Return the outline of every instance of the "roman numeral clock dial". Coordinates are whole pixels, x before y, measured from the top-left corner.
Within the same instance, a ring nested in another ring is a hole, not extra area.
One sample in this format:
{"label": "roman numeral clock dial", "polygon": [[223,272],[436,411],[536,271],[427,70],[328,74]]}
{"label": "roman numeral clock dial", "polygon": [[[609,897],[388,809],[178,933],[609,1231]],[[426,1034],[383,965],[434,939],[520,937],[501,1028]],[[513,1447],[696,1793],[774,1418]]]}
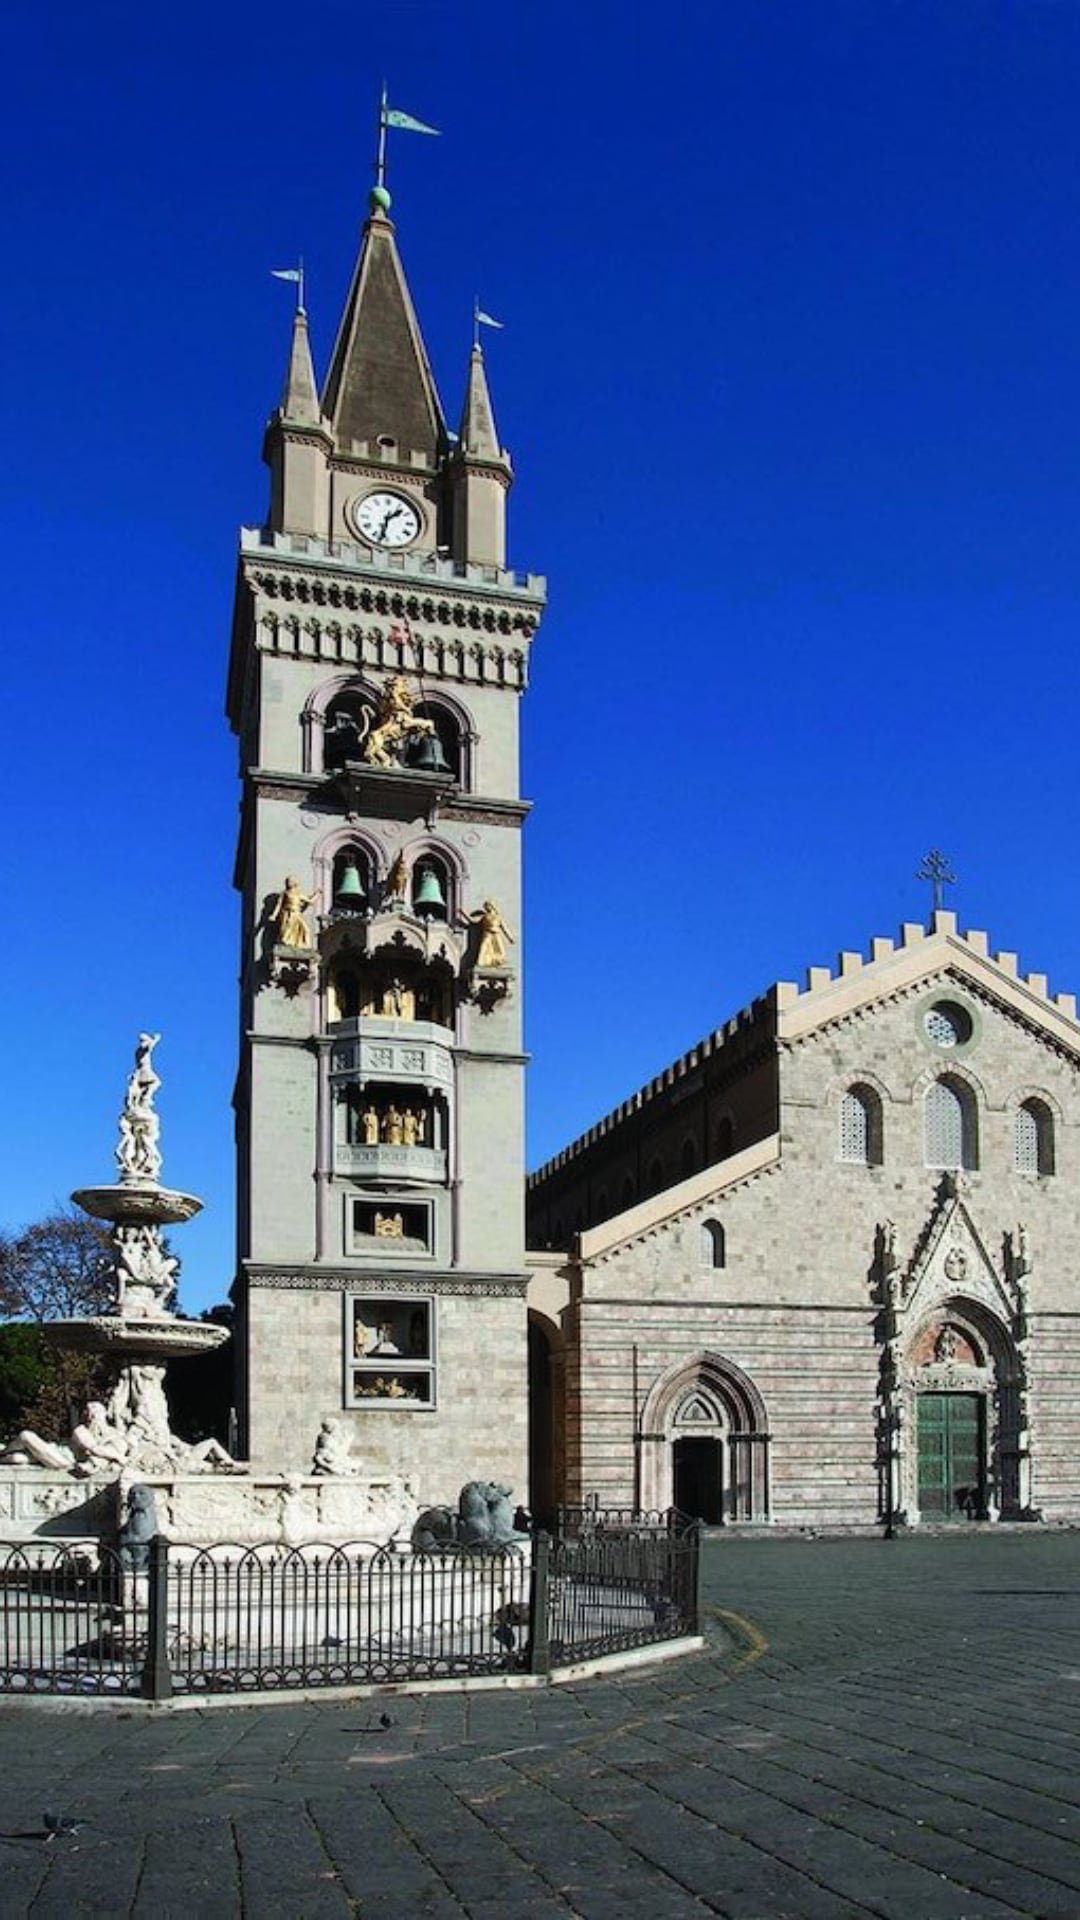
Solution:
{"label": "roman numeral clock dial", "polygon": [[388,548],[403,547],[413,543],[419,536],[421,529],[421,517],[416,507],[404,496],[385,491],[375,491],[365,496],[354,509],[355,524],[364,539],[377,546]]}

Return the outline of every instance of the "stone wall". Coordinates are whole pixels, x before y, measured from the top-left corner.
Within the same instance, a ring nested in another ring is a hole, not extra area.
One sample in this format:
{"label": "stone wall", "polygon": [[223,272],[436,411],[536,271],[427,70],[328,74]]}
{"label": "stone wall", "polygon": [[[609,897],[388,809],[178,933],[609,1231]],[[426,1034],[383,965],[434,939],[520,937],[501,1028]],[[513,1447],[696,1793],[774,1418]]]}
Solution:
{"label": "stone wall", "polygon": [[350,1436],[353,1454],[366,1473],[400,1475],[415,1485],[421,1505],[455,1502],[462,1483],[478,1478],[498,1480],[513,1487],[523,1500],[527,1483],[527,1334],[523,1284],[502,1294],[483,1290],[494,1283],[476,1280],[476,1292],[439,1292],[439,1276],[432,1275],[428,1297],[435,1297],[436,1402],[433,1408],[390,1405],[344,1408],[345,1336],[344,1300],[348,1291],[363,1292],[371,1277],[359,1272],[302,1288],[250,1286],[246,1313],[249,1354],[251,1461],[258,1472],[302,1471],[312,1456],[321,1421],[333,1416]]}

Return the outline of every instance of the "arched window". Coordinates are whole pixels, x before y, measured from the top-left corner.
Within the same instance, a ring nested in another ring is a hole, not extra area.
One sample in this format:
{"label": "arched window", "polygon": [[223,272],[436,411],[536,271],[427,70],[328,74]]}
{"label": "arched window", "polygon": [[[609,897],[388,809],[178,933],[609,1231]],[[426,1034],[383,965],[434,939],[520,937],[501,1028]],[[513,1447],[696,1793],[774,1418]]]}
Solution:
{"label": "arched window", "polygon": [[651,1196],[658,1193],[664,1185],[664,1172],[662,1164],[658,1158],[651,1163],[648,1178],[648,1191]]}
{"label": "arched window", "polygon": [[621,1206],[624,1211],[634,1205],[636,1200],[636,1185],[632,1176],[628,1174],[623,1178],[621,1194]]}
{"label": "arched window", "polygon": [[838,1157],[841,1161],[865,1166],[882,1164],[882,1114],[880,1098],[874,1089],[864,1084],[856,1084],[845,1091],[840,1101]]}
{"label": "arched window", "polygon": [[702,1265],[716,1269],[724,1268],[726,1264],[726,1240],[723,1226],[716,1220],[707,1220],[702,1223],[700,1241],[700,1255]]}
{"label": "arched window", "polygon": [[930,1167],[951,1170],[975,1169],[978,1164],[978,1144],[977,1115],[974,1097],[969,1085],[951,1075],[946,1075],[933,1082],[927,1091],[924,1104],[926,1164]]}
{"label": "arched window", "polygon": [[1015,1166],[1017,1171],[1030,1174],[1049,1175],[1055,1172],[1053,1117],[1047,1105],[1036,1097],[1023,1102],[1017,1110],[1015,1121]]}
{"label": "arched window", "polygon": [[728,1157],[733,1150],[734,1128],[732,1118],[728,1115],[724,1115],[717,1123],[715,1135],[715,1156],[718,1160]]}
{"label": "arched window", "polygon": [[687,1178],[695,1172],[697,1164],[697,1154],[695,1145],[692,1140],[688,1139],[683,1143],[681,1155],[681,1170],[683,1178]]}

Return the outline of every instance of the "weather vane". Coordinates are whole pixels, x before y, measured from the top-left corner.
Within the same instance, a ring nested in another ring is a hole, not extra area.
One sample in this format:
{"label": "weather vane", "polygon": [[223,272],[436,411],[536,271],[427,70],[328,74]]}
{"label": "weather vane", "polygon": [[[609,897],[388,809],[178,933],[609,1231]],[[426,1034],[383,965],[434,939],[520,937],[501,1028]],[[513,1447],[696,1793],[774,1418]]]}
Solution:
{"label": "weather vane", "polygon": [[938,849],[931,849],[924,858],[915,876],[918,880],[929,882],[932,888],[933,912],[942,910],[944,899],[944,887],[956,884],[956,877],[950,867],[948,859],[944,853]]}
{"label": "weather vane", "polygon": [[375,191],[380,194],[385,193],[387,150],[387,130],[393,129],[437,136],[441,131],[407,113],[390,107],[385,81],[381,90],[378,123],[378,138],[375,165]]}

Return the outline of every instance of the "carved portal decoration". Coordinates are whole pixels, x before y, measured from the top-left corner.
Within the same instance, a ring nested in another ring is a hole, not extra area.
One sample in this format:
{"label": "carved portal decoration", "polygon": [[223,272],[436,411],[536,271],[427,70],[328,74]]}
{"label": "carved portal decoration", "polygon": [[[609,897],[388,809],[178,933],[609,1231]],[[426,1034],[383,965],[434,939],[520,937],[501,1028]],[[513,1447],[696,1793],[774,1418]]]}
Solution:
{"label": "carved portal decoration", "polygon": [[1031,1263],[1024,1228],[1000,1236],[1001,1255],[995,1260],[976,1224],[962,1182],[946,1174],[908,1258],[903,1259],[895,1225],[887,1220],[877,1231],[870,1289],[879,1310],[875,1329],[880,1351],[877,1415],[881,1517],[891,1526],[918,1521],[918,1398],[921,1393],[974,1393],[986,1400],[984,1471],[987,1519],[1031,1517],[1030,1436],[1027,1401],[1027,1275]]}

